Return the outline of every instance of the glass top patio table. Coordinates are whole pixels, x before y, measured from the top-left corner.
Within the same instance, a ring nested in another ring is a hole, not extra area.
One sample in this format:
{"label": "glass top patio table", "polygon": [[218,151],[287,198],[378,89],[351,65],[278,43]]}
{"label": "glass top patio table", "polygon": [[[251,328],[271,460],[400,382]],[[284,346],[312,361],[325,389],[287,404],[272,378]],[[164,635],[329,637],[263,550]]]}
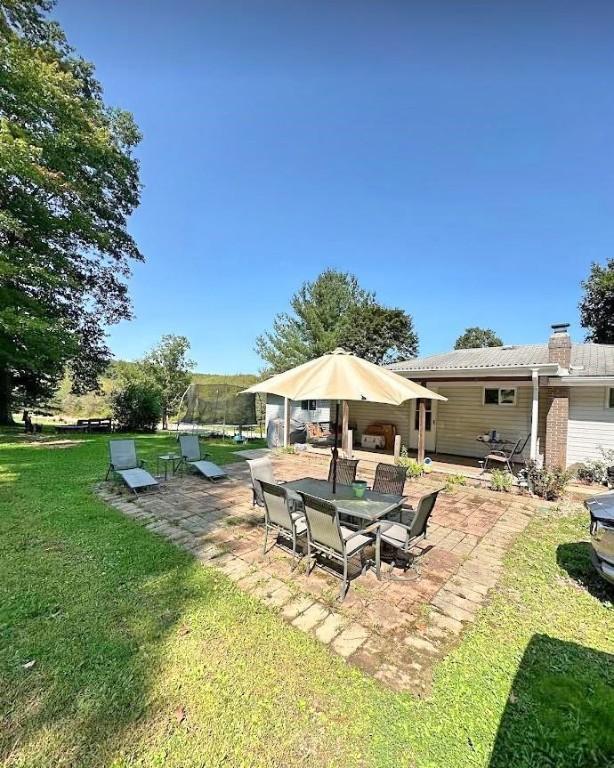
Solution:
{"label": "glass top patio table", "polygon": [[363,519],[372,522],[380,519],[400,508],[405,500],[405,496],[400,496],[375,492],[367,489],[362,498],[356,498],[352,486],[337,484],[336,495],[332,491],[332,483],[326,481],[308,477],[281,484],[289,490],[295,492],[300,491],[333,502],[341,513]]}

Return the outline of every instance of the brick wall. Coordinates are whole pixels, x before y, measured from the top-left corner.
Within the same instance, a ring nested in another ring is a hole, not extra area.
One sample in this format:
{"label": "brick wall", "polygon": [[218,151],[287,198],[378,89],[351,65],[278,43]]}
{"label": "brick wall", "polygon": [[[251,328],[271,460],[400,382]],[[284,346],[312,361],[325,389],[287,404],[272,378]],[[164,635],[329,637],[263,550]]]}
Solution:
{"label": "brick wall", "polygon": [[566,463],[569,408],[569,387],[547,387],[543,393],[543,404],[545,416],[544,434],[543,438],[544,442],[543,448],[544,462],[547,467],[565,467]]}

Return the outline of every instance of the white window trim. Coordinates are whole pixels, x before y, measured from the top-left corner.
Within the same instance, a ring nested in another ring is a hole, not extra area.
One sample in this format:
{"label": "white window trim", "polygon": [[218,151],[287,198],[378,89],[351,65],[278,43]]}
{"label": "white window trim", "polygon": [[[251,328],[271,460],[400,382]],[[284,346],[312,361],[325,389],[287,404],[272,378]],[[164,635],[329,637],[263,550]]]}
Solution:
{"label": "white window trim", "polygon": [[[482,405],[486,407],[514,407],[517,403],[517,388],[514,386],[505,386],[501,387],[495,386],[484,386],[482,396]],[[485,396],[486,390],[498,390],[498,403],[486,403]],[[512,403],[505,402],[501,402],[501,390],[512,390],[514,393],[514,398]]]}
{"label": "white window trim", "polygon": [[614,392],[614,387],[606,387],[605,390],[605,406],[606,410],[612,410],[614,409],[614,405],[610,404],[611,397],[611,393]]}

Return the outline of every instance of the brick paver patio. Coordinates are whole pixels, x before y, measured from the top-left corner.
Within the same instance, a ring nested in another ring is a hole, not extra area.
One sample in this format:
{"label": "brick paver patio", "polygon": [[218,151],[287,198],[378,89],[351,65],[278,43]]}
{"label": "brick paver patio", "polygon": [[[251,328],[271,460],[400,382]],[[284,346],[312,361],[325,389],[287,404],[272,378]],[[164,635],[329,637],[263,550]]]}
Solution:
{"label": "brick paver patio", "polygon": [[[310,634],[344,658],[396,690],[410,690],[418,695],[428,688],[434,664],[451,648],[467,622],[471,622],[501,573],[503,556],[517,535],[525,528],[537,504],[530,498],[466,487],[439,496],[426,541],[422,543],[416,574],[385,567],[386,578],[380,583],[371,570],[353,580],[344,603],[336,601],[340,582],[333,576],[316,568],[307,579],[303,565],[292,571],[292,556],[280,547],[273,547],[263,556],[262,510],[252,507],[248,468],[244,461],[227,466],[229,480],[214,485],[193,474],[169,479],[161,493],[143,494],[136,500],[115,483],[100,483],[99,494],[127,515],[194,554],[204,564],[218,568],[242,588],[265,603],[295,627]],[[273,456],[276,477],[280,480],[326,476],[328,464],[325,458],[309,454]],[[411,503],[430,488],[442,485],[441,479],[430,476],[407,482],[405,492]],[[359,475],[370,480],[368,465]]]}

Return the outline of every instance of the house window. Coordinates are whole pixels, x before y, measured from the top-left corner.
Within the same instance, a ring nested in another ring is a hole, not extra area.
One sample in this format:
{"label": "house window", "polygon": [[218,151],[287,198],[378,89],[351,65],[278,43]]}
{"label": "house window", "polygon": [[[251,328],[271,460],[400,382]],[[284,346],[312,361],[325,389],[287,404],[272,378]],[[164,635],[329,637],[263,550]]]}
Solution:
{"label": "house window", "polygon": [[317,410],[317,400],[301,400],[301,410],[309,411],[313,411]]}
{"label": "house window", "polygon": [[490,405],[513,406],[516,404],[516,388],[484,388],[483,405]]}
{"label": "house window", "polygon": [[614,409],[614,387],[608,389],[607,406],[609,408],[610,408]]}

